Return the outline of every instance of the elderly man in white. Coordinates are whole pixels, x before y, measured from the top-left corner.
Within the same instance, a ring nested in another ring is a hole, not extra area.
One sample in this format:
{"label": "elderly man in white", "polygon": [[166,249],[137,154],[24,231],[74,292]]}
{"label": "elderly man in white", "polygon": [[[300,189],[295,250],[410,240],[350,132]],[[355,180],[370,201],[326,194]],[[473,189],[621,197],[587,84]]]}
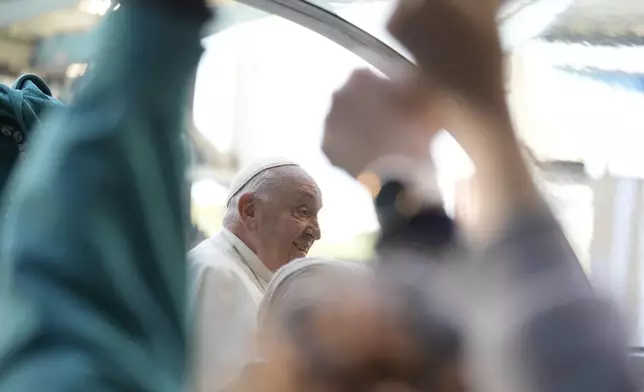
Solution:
{"label": "elderly man in white", "polygon": [[234,179],[229,192],[223,224],[224,228],[213,237],[201,243],[189,253],[194,284],[195,338],[194,345],[195,355],[193,387],[196,392],[216,392],[231,382],[254,356],[258,308],[274,271],[296,258],[305,257],[314,242],[320,238],[320,232],[317,215],[322,206],[321,193],[315,181],[296,163],[282,159],[267,159],[245,168]]}

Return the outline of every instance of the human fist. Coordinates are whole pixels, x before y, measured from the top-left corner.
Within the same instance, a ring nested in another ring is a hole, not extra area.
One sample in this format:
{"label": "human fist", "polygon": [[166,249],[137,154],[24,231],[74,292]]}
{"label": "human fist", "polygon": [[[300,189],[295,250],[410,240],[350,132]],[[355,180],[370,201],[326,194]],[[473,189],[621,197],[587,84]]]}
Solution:
{"label": "human fist", "polygon": [[353,73],[346,84],[334,94],[331,108],[326,120],[322,149],[331,162],[356,177],[370,164],[384,157],[395,155],[401,155],[415,159],[423,159],[428,156],[430,142],[436,131],[423,117],[425,113],[415,94],[414,88],[379,77],[367,70],[360,70]]}
{"label": "human fist", "polygon": [[503,57],[497,28],[496,17],[500,0],[400,0],[388,24],[388,28],[392,35],[414,55],[426,81],[443,90],[456,95],[459,100],[465,99],[476,105],[495,103],[504,99],[503,72]]}

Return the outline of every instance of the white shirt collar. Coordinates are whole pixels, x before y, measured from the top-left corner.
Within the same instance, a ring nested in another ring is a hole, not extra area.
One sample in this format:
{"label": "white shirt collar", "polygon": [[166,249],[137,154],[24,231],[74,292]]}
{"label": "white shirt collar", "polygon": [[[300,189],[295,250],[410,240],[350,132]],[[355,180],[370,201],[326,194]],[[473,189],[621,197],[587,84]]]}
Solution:
{"label": "white shirt collar", "polygon": [[267,284],[271,279],[274,273],[269,270],[255,253],[238,237],[233,233],[224,227],[222,230],[222,234],[225,240],[238,251],[243,260],[248,267],[259,278],[264,281],[261,283]]}

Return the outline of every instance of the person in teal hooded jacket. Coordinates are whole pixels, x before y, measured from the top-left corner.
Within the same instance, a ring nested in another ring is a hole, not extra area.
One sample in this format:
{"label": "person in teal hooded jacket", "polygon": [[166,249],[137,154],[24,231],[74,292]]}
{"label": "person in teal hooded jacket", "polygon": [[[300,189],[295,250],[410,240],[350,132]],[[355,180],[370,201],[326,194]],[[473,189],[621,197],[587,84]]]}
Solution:
{"label": "person in teal hooded jacket", "polygon": [[181,141],[190,86],[202,52],[201,30],[212,14],[203,0],[130,0],[107,17],[95,39],[96,56],[86,79],[71,103],[43,122],[30,144],[27,158],[19,165],[6,190],[11,201],[0,232],[0,392],[48,391],[53,392],[81,391],[180,392],[184,387],[188,354],[186,299],[187,290],[185,233],[189,222],[184,150]]}
{"label": "person in teal hooded jacket", "polygon": [[23,150],[34,129],[38,126],[41,117],[47,112],[54,108],[62,106],[61,102],[54,98],[50,89],[44,80],[35,75],[27,74],[17,79],[12,86],[0,84],[0,194],[4,189],[5,185]]}

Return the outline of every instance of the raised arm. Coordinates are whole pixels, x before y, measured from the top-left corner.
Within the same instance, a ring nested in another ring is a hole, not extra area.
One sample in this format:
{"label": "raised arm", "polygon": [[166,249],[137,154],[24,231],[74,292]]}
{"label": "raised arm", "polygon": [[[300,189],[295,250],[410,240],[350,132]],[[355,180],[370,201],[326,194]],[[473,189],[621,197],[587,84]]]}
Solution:
{"label": "raised arm", "polygon": [[184,376],[187,344],[185,323],[186,271],[184,236],[187,218],[183,152],[180,142],[188,84],[200,58],[200,29],[209,16],[207,8],[197,1],[128,1],[103,24],[95,40],[96,56],[87,82],[69,107],[44,125],[10,189],[12,204],[2,231],[2,279],[6,279],[0,318],[3,332],[0,344],[0,390],[7,391],[126,391],[181,391]]}
{"label": "raised arm", "polygon": [[[559,225],[539,194],[521,153],[506,104],[503,82],[503,61],[496,24],[496,12],[500,0],[401,0],[390,24],[390,30],[417,58],[427,92],[428,107],[438,109],[433,112],[469,154],[475,164],[477,196],[481,199],[481,222],[488,246],[483,256],[486,260],[473,267],[477,272],[469,302],[468,316],[474,341],[478,341],[481,355],[478,362],[483,365],[479,384],[480,390],[579,391],[634,391],[638,389],[628,371],[626,341],[618,315],[594,293]],[[496,385],[488,384],[493,378],[501,382]]]}

